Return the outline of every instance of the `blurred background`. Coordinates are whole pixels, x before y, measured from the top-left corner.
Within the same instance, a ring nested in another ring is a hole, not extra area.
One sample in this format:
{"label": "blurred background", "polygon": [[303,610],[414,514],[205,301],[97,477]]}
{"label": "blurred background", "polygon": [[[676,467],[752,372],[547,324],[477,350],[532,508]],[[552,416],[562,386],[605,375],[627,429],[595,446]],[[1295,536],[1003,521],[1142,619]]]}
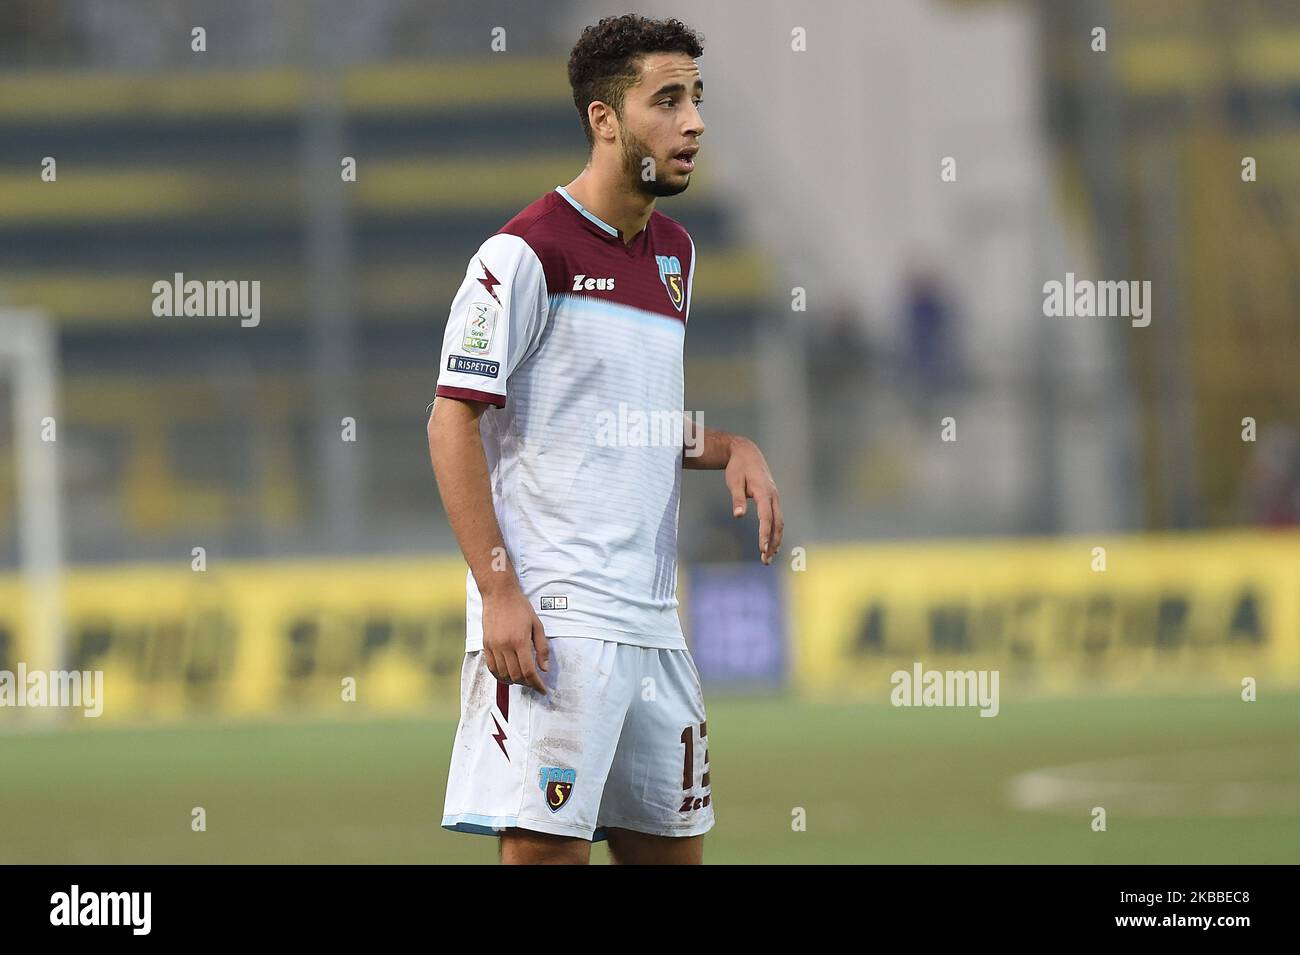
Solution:
{"label": "blurred background", "polygon": [[[691,189],[657,207],[690,230],[700,256],[686,354],[686,403],[710,425],[754,436],[772,464],[788,518],[780,566],[757,564],[755,520],[733,521],[719,473],[685,474],[680,529],[682,619],[707,687],[717,825],[705,857],[717,862],[1300,862],[1300,77],[1300,6],[1278,0],[746,2],[647,4],[276,0],[9,0],[0,6],[0,669],[103,671],[104,712],[0,705],[0,862],[491,862],[495,843],[439,830],[464,637],[464,569],[432,479],[424,430],[449,303],[477,246],[529,202],[577,175],[587,155],[564,67],[581,27],[616,12],[679,17],[703,34],[706,135]],[[890,706],[891,673],[914,667],[1000,672],[1000,713]],[[153,284],[187,279],[261,282],[260,320],[155,316]],[[1150,319],[1046,316],[1044,284],[1078,279],[1151,282]],[[1092,831],[1093,806],[1124,823]]]}

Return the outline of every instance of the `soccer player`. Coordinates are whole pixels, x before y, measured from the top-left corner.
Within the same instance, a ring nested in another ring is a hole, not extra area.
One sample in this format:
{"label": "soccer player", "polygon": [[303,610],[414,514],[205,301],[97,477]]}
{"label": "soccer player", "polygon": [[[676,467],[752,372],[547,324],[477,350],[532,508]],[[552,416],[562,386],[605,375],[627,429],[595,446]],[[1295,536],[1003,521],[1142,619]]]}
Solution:
{"label": "soccer player", "polygon": [[[617,863],[700,863],[703,834],[713,826],[707,726],[699,678],[679,625],[675,588],[681,468],[723,469],[735,517],[743,516],[752,497],[758,512],[760,560],[770,565],[780,545],[783,523],[774,479],[757,445],[745,438],[696,425],[683,409],[683,345],[695,270],[695,245],[683,226],[654,209],[656,200],[687,190],[703,134],[700,37],[680,22],[627,15],[587,26],[572,52],[567,69],[591,157],[579,176],[530,204],[479,247],[451,306],[428,433],[431,458],[446,512],[467,562],[467,649],[461,679],[461,715],[453,749],[442,826],[456,831],[500,835],[500,858],[507,863],[586,863],[592,842],[605,838]],[[679,423],[674,435],[629,424],[666,419]]]}

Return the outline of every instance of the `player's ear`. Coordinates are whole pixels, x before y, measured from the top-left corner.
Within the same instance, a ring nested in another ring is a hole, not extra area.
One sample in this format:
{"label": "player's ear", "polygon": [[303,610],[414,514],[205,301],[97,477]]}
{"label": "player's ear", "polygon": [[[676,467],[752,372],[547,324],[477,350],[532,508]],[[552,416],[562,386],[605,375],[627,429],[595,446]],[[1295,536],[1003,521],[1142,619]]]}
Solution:
{"label": "player's ear", "polygon": [[593,133],[593,139],[598,140],[604,138],[612,140],[617,138],[618,130],[618,118],[616,112],[607,104],[598,100],[592,102],[588,108],[588,117]]}

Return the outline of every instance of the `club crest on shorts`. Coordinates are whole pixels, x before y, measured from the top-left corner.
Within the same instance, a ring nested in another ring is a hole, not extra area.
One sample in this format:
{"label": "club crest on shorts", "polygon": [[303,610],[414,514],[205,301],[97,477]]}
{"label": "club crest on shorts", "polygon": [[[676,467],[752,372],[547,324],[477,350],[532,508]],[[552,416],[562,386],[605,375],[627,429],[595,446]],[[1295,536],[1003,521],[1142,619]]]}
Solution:
{"label": "club crest on shorts", "polygon": [[544,792],[548,808],[554,813],[563,808],[569,801],[576,779],[576,771],[570,768],[550,767],[541,767],[539,774],[539,786]]}
{"label": "club crest on shorts", "polygon": [[678,311],[682,309],[684,302],[685,288],[682,277],[680,260],[675,256],[656,255],[656,260],[658,264],[659,276],[667,291],[671,302]]}

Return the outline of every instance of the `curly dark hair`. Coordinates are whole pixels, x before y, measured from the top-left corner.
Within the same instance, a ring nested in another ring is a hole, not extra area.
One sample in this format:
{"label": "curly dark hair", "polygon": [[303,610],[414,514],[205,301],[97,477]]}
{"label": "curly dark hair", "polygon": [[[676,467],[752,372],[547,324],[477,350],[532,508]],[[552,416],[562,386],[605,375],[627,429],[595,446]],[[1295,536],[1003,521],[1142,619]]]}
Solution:
{"label": "curly dark hair", "polygon": [[572,50],[568,64],[568,74],[575,103],[589,147],[594,146],[594,138],[588,117],[588,106],[595,101],[606,103],[621,117],[625,91],[636,83],[638,60],[643,54],[662,52],[683,52],[695,59],[703,54],[702,36],[675,18],[653,20],[637,15],[627,15],[603,18],[598,23],[586,27]]}

